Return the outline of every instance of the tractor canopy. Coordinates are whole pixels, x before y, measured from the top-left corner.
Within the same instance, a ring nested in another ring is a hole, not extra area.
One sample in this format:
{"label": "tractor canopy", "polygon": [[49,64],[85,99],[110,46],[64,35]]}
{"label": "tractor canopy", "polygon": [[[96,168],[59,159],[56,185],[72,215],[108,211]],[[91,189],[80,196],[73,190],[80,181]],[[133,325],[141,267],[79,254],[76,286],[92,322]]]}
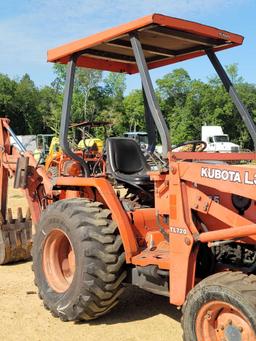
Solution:
{"label": "tractor canopy", "polygon": [[78,54],[76,66],[102,70],[132,74],[138,72],[136,62],[132,48],[129,35],[135,32],[137,33],[142,46],[148,68],[151,69],[204,55],[209,48],[214,52],[243,44],[243,37],[220,29],[185,20],[158,14],[152,14],[119,26],[55,48],[48,51],[48,61],[66,64],[70,59],[71,55]]}

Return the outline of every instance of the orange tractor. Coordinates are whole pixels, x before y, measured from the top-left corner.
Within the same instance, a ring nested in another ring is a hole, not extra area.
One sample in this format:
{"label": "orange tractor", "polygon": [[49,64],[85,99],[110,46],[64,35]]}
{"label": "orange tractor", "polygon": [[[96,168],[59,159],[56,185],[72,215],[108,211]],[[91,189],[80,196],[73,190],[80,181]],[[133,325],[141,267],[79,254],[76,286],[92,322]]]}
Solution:
{"label": "orange tractor", "polygon": [[[6,259],[17,250],[25,250],[24,259],[31,244],[29,233],[22,239],[18,225],[24,224],[22,231],[30,226],[30,219],[18,218],[12,229],[6,210],[6,196],[8,175],[15,175],[14,185],[23,189],[27,198],[35,228],[33,244],[33,270],[40,297],[53,315],[63,320],[89,320],[97,318],[111,310],[116,304],[124,289],[123,284],[132,284],[151,292],[168,297],[170,303],[182,308],[182,324],[185,341],[256,340],[256,167],[245,163],[256,159],[256,153],[205,153],[202,141],[190,141],[194,151],[172,152],[169,132],[157,101],[149,74],[150,69],[205,55],[208,57],[223,83],[256,145],[256,129],[253,121],[216,56],[216,52],[243,44],[243,37],[220,29],[158,14],[154,14],[86,38],[53,49],[48,52],[48,61],[67,64],[67,73],[60,133],[60,144],[63,152],[80,170],[77,175],[69,174],[49,179],[43,167],[38,165],[30,154],[21,146],[21,152],[10,148],[9,135],[16,137],[5,118],[0,120],[1,188],[2,235],[1,252],[7,254]],[[145,117],[150,150],[154,149],[157,129],[162,143],[162,162],[157,171],[150,171],[141,150],[133,139],[108,137],[105,148],[106,171],[92,176],[86,160],[71,149],[67,138],[70,116],[75,70],[77,66],[130,74],[140,73],[144,95]],[[11,246],[11,233],[16,238]]]}
{"label": "orange tractor", "polygon": [[[82,131],[82,138],[77,145],[74,140],[69,143],[74,146],[72,149],[76,155],[86,161],[90,176],[96,176],[96,174],[101,173],[105,174],[106,165],[103,154],[103,141],[98,138],[94,138],[91,134],[92,129],[99,128],[103,128],[104,134],[104,138],[105,140],[107,135],[106,128],[112,126],[111,122],[99,121],[92,122],[88,121],[78,123],[74,123],[69,126],[73,131],[74,136],[77,134],[76,130],[80,130],[80,134]],[[62,152],[59,145],[59,138],[55,137],[52,141],[49,153],[45,161],[45,169],[47,172],[48,176],[53,178],[59,176],[70,176],[68,175],[77,176],[83,174],[79,163],[74,163],[72,159]]]}

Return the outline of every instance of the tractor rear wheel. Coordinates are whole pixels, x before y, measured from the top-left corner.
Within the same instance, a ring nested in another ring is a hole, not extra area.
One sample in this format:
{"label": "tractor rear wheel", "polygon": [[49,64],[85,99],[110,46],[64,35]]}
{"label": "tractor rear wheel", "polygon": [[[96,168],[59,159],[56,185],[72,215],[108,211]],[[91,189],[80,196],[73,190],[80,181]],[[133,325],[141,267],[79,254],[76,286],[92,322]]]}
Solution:
{"label": "tractor rear wheel", "polygon": [[249,276],[241,272],[224,272],[215,274],[203,280],[191,290],[184,305],[182,310],[183,314],[182,320],[183,336],[184,341],[254,341],[256,340],[256,276],[252,275]]}
{"label": "tractor rear wheel", "polygon": [[45,307],[51,311],[53,315],[65,321],[72,320],[89,320],[94,319],[106,313],[118,303],[118,298],[123,291],[122,283],[127,275],[124,270],[125,256],[121,238],[116,224],[111,218],[111,212],[107,209],[103,209],[101,203],[89,201],[85,199],[74,198],[59,201],[49,206],[42,214],[34,240],[33,251],[33,269],[35,276],[35,282],[39,290],[39,297],[43,299]]}

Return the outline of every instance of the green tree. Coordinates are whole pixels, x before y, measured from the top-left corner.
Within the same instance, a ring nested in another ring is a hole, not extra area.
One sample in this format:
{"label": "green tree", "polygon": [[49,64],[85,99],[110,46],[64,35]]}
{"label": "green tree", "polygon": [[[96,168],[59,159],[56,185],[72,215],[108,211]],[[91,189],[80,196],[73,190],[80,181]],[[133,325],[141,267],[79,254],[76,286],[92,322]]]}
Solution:
{"label": "green tree", "polygon": [[[247,130],[223,85],[217,76],[209,78],[208,82],[203,82],[199,80],[192,80],[187,71],[183,69],[176,69],[156,81],[157,87],[156,91],[163,114],[170,128],[171,139],[174,144],[189,140],[200,139],[201,127],[205,123],[209,125],[220,125],[233,141],[246,148],[253,148],[252,142]],[[110,121],[113,125],[108,134],[119,135],[128,130],[144,130],[144,109],[143,98],[141,90],[134,90],[124,97],[126,87],[124,74],[110,73],[103,76],[102,72],[88,69],[77,69],[75,80],[72,108],[72,122],[77,122],[85,120],[95,120]],[[27,73],[20,79],[11,80],[7,75],[0,74],[0,114],[2,118],[8,116],[11,120],[11,126],[17,134],[34,134],[52,131],[59,134],[63,95],[66,73],[66,65],[54,64],[55,78],[51,85],[38,89]],[[256,122],[256,85],[247,83],[240,77],[237,64],[233,64],[226,67],[228,73],[246,107]],[[97,131],[98,136],[102,136],[102,129]]]}
{"label": "green tree", "polygon": [[11,119],[13,129],[19,133],[23,130],[24,130],[24,121],[22,117],[16,112],[16,108],[14,100],[15,90],[16,92],[17,82],[15,81],[10,79],[7,75],[1,74],[0,75],[0,116],[3,117],[7,117]]}
{"label": "green tree", "polygon": [[46,86],[40,90],[40,98],[39,111],[41,114],[43,120],[44,130],[43,132],[53,132],[57,137],[59,134],[61,116],[62,102],[63,96],[60,94],[56,93],[56,89],[53,88],[48,86]]}
{"label": "green tree", "polygon": [[124,132],[125,128],[124,101],[124,92],[126,87],[125,82],[125,75],[116,73],[109,72],[103,81],[104,85],[104,104],[103,109],[101,113],[100,118],[102,120],[111,122],[113,124],[111,128],[108,128],[108,135],[120,135]]}
{"label": "green tree", "polygon": [[190,90],[191,79],[187,71],[181,68],[173,70],[171,73],[166,74],[163,78],[156,80],[157,88],[158,92],[160,96],[166,103],[166,107],[169,109],[176,105],[180,106],[184,105],[187,95]]}
{"label": "green tree", "polygon": [[131,91],[129,95],[128,95],[124,98],[124,102],[125,116],[127,128],[130,131],[137,131],[145,129],[144,116],[144,105],[142,91],[140,90],[134,90],[132,91]]}
{"label": "green tree", "polygon": [[[91,69],[81,68],[77,68],[75,75],[74,89],[72,103],[72,116],[71,120],[75,122],[79,121],[88,120],[93,120],[97,111],[95,108],[96,99],[94,98],[90,100],[93,95],[93,89],[98,87],[102,79],[102,71],[95,70]],[[55,78],[53,82],[52,81],[52,86],[55,90],[57,95],[63,96],[64,89],[66,77],[66,65],[56,63],[53,67]],[[51,122],[58,118],[56,111],[57,109],[54,105],[53,109]]]}
{"label": "green tree", "polygon": [[75,92],[81,94],[83,99],[83,104],[81,108],[81,112],[83,120],[87,120],[91,121],[95,119],[95,114],[97,111],[95,110],[95,106],[90,103],[90,97],[92,94],[93,89],[94,89],[99,86],[100,81],[101,83],[102,77],[102,71],[90,69],[81,68],[76,70],[76,75],[75,88]]}
{"label": "green tree", "polygon": [[35,86],[34,82],[30,78],[28,74],[25,74],[17,83],[13,99],[15,112],[23,118],[24,122],[21,131],[18,133],[25,134],[35,134],[40,133],[43,129],[43,125],[42,118],[38,109],[40,101],[39,90]]}
{"label": "green tree", "polygon": [[63,93],[65,84],[66,76],[66,66],[65,64],[55,63],[53,65],[53,71],[55,75],[55,77],[52,83],[51,84],[52,88],[56,91],[54,92],[59,93],[57,94]]}

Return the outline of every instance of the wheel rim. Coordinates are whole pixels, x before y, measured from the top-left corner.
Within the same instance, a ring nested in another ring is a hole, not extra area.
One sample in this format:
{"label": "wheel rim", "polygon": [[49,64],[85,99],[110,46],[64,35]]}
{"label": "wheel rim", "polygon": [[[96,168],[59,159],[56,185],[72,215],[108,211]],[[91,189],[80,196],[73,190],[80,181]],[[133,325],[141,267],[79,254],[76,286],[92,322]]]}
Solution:
{"label": "wheel rim", "polygon": [[199,341],[246,341],[255,340],[255,335],[253,331],[250,323],[248,320],[240,310],[234,306],[228,303],[221,301],[214,301],[206,303],[202,306],[198,313],[196,320],[196,336]]}
{"label": "wheel rim", "polygon": [[65,292],[70,286],[72,282],[74,275],[76,266],[75,263],[75,256],[72,244],[70,240],[66,234],[62,230],[58,229],[53,229],[47,237],[44,245],[43,252],[43,270],[48,283],[52,289],[59,293]]}

